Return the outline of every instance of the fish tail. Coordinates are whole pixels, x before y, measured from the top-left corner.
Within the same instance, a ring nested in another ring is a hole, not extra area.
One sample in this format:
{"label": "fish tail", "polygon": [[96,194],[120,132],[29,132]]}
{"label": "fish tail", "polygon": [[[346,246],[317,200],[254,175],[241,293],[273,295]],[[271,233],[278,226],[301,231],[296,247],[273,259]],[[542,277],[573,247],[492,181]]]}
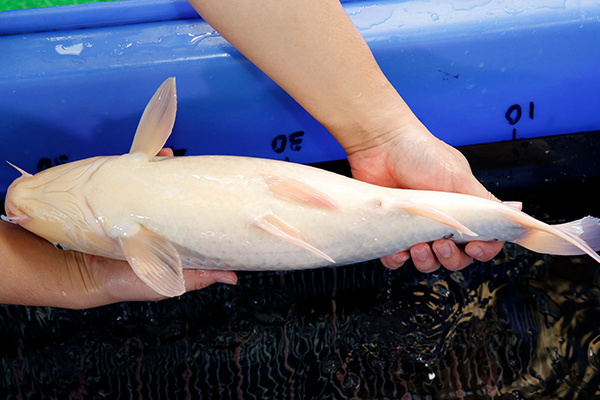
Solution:
{"label": "fish tail", "polygon": [[520,239],[516,243],[528,249],[536,252],[557,255],[576,255],[587,254],[600,263],[600,257],[597,252],[600,248],[600,219],[589,216],[567,223],[555,225],[548,225],[534,220],[523,223],[531,229]]}

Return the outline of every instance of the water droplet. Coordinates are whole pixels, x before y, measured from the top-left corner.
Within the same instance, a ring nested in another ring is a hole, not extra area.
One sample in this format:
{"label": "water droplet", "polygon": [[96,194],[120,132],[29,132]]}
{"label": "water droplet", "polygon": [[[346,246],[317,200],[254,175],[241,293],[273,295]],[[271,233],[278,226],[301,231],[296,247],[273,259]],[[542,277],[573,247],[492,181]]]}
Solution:
{"label": "water droplet", "polygon": [[440,14],[434,13],[431,14],[431,18],[434,22],[435,21],[439,20],[440,16],[438,15]]}
{"label": "water droplet", "polygon": [[510,400],[525,400],[525,396],[524,395],[521,391],[517,390],[513,390],[510,394]]}
{"label": "water droplet", "polygon": [[511,351],[508,355],[508,361],[509,365],[512,369],[516,369],[520,367],[520,363],[518,358],[515,354],[515,353]]}
{"label": "water droplet", "polygon": [[531,337],[537,337],[538,333],[536,329],[535,328],[531,328],[527,330],[527,334]]}
{"label": "water droplet", "polygon": [[335,372],[339,369],[340,365],[340,361],[338,357],[334,355],[328,355],[321,363],[321,370],[323,374],[330,374]]}
{"label": "water droplet", "polygon": [[343,385],[345,388],[354,389],[358,388],[360,384],[360,379],[356,374],[352,373],[348,373],[344,376]]}
{"label": "water droplet", "polygon": [[588,359],[591,365],[595,368],[599,370],[600,370],[600,335],[594,338],[591,342],[588,349]]}
{"label": "water droplet", "polygon": [[55,46],[55,50],[58,54],[63,55],[80,55],[83,50],[85,46],[84,43],[77,43],[79,44],[70,45],[64,46],[66,45],[57,45]]}
{"label": "water droplet", "polygon": [[370,355],[368,359],[369,364],[376,369],[382,371],[385,369],[386,364],[386,360],[374,355]]}
{"label": "water droplet", "polygon": [[[459,271],[457,271],[452,273],[451,274],[450,276],[452,280],[453,280],[457,283],[463,287],[465,286],[465,280],[463,274]],[[472,85],[467,86],[468,89],[471,89],[476,86],[474,84]]]}
{"label": "water droplet", "polygon": [[448,297],[450,294],[450,292],[447,287],[445,287],[442,283],[438,283],[432,286],[433,291],[439,294],[444,297]]}

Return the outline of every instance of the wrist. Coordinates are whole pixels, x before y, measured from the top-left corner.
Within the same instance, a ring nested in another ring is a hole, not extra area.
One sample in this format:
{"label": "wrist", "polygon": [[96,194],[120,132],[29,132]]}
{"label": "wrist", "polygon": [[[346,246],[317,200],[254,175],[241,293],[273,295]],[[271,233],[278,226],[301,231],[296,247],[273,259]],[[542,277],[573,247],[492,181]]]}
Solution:
{"label": "wrist", "polygon": [[342,112],[337,113],[323,123],[330,133],[335,137],[345,150],[348,156],[373,148],[378,147],[407,133],[416,131],[415,127],[419,126],[418,130],[425,129],[420,122],[389,82],[385,84],[374,86],[369,93],[362,93],[350,100]]}
{"label": "wrist", "polygon": [[99,275],[101,272],[96,264],[98,257],[96,256],[76,251],[62,251],[65,260],[60,264],[61,269],[65,271],[69,278],[68,282],[63,282],[64,287],[62,293],[64,304],[58,306],[75,309],[83,309],[96,307],[117,302],[105,288],[102,279]]}

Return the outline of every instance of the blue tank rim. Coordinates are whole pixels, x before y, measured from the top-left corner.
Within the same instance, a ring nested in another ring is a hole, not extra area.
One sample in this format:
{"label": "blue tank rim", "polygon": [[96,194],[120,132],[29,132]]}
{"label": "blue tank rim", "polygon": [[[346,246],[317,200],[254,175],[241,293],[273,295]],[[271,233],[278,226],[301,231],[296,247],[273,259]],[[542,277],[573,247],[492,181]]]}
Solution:
{"label": "blue tank rim", "polygon": [[[187,0],[116,0],[105,2],[99,2],[25,9],[9,10],[0,12],[0,36],[25,34],[56,31],[105,27],[176,20],[199,19],[200,17]],[[341,0],[342,3],[357,2],[364,0]]]}

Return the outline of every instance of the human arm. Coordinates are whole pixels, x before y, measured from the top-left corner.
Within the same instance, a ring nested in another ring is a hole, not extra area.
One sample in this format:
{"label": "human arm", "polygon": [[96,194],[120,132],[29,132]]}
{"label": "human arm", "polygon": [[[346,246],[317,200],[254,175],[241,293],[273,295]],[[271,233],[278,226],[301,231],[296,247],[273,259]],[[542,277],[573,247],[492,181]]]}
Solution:
{"label": "human arm", "polygon": [[[127,262],[100,257],[69,250],[59,250],[50,243],[15,224],[0,221],[0,257],[2,264],[0,271],[0,303],[7,304],[46,306],[69,308],[89,308],[124,301],[160,300],[165,298],[145,285],[135,274]],[[186,291],[200,289],[216,282],[236,283],[236,275],[231,271],[185,270]]]}
{"label": "human arm", "polygon": [[[488,198],[493,197],[473,176],[466,160],[457,150],[438,140],[422,125],[381,71],[367,45],[346,14],[338,0],[189,0],[204,19],[249,59],[274,80],[314,117],[325,126],[346,150],[355,178],[384,186],[461,192]],[[433,271],[441,264],[450,269],[461,269],[472,262],[471,256],[482,261],[491,259],[500,250],[502,243],[470,242],[462,252],[450,240],[442,240],[432,243],[415,245],[411,250],[415,266],[422,271]],[[409,253],[403,252],[382,259],[388,267],[397,268],[407,260]]]}

